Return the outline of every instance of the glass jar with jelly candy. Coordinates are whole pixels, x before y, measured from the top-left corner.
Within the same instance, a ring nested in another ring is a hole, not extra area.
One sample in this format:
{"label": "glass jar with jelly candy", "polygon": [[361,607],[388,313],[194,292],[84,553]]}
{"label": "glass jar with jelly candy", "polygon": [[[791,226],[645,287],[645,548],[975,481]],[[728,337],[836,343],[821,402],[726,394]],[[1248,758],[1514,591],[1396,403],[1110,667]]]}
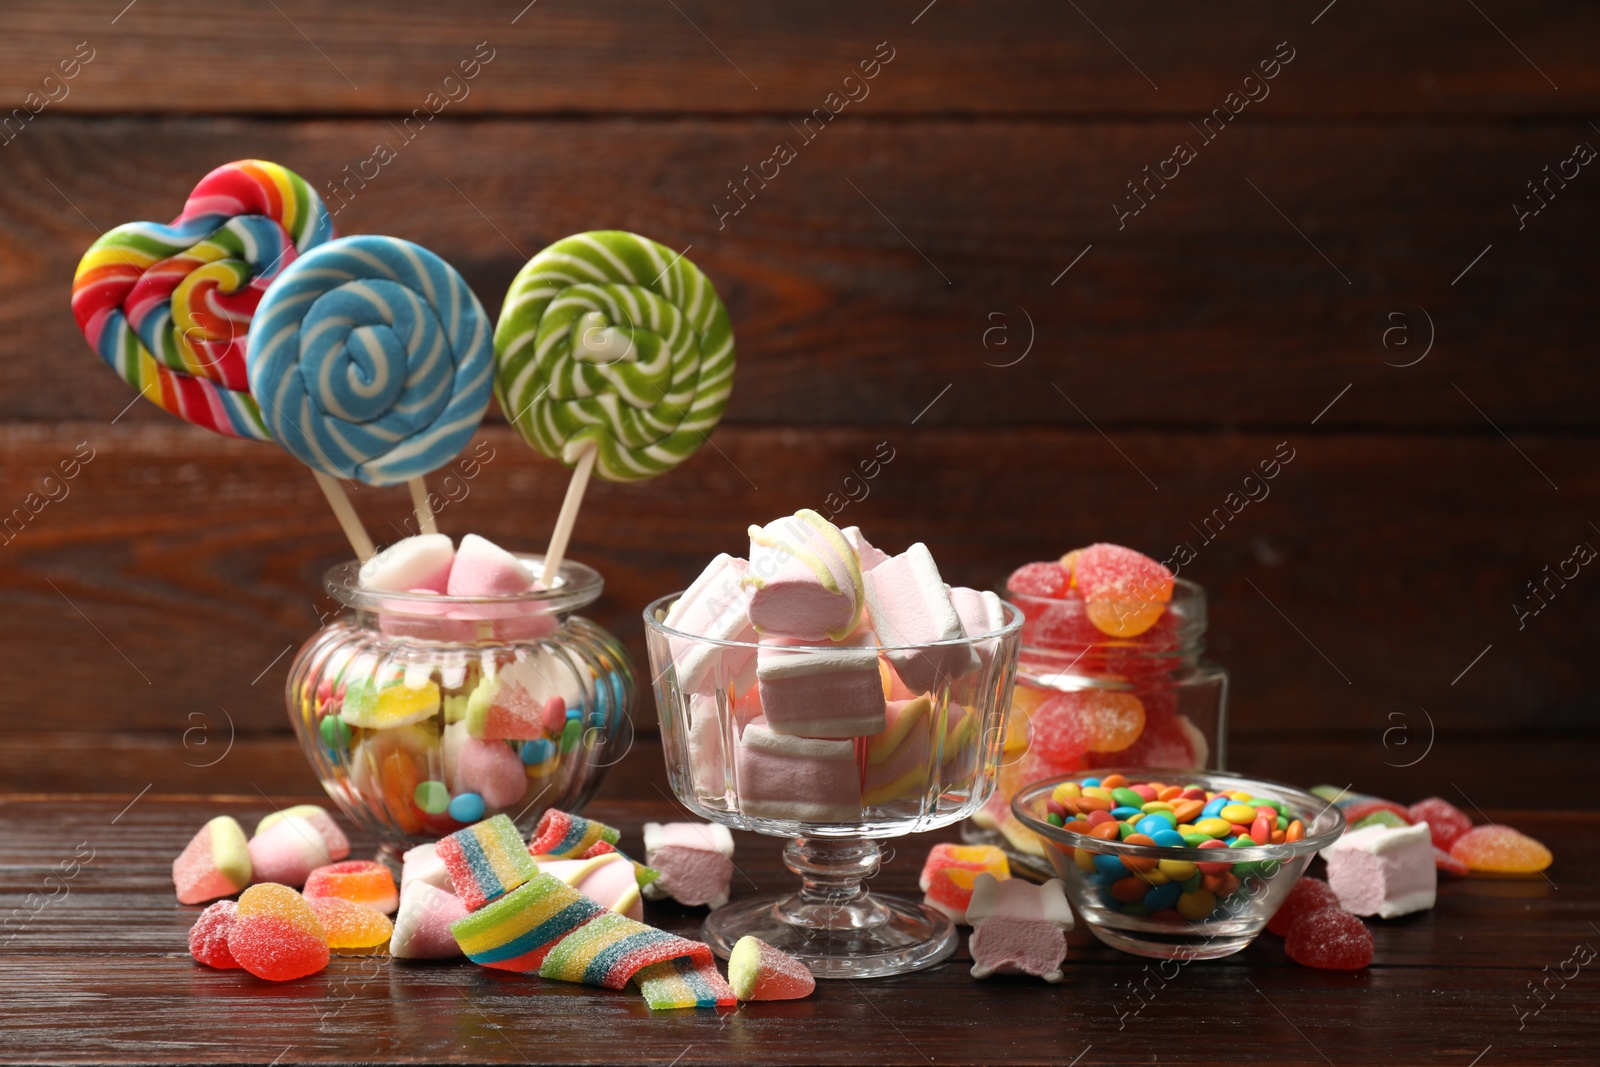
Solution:
{"label": "glass jar with jelly candy", "polygon": [[[289,715],[301,745],[326,790],[344,812],[389,848],[402,849],[439,837],[490,815],[507,812],[527,834],[547,808],[577,811],[594,795],[607,768],[621,758],[631,740],[634,669],[614,636],[575,612],[599,598],[604,582],[596,570],[570,559],[563,562],[552,587],[506,596],[466,597],[370,590],[360,587],[354,560],[334,567],[325,576],[325,587],[346,609],[305,643],[292,664],[286,690]],[[543,567],[538,556],[521,556],[537,574]]]}
{"label": "glass jar with jelly candy", "polygon": [[1036,835],[1022,826],[1009,806],[1016,793],[1032,782],[1101,767],[1225,770],[1228,673],[1205,658],[1206,594],[1197,583],[1180,578],[1173,581],[1171,594],[1146,630],[1131,636],[1113,636],[1097,625],[1096,612],[1078,595],[1043,596],[1008,585],[1004,597],[1021,608],[1024,617],[1017,683],[1009,715],[998,789],[968,825],[969,839],[994,840],[1030,857],[1044,855]]}

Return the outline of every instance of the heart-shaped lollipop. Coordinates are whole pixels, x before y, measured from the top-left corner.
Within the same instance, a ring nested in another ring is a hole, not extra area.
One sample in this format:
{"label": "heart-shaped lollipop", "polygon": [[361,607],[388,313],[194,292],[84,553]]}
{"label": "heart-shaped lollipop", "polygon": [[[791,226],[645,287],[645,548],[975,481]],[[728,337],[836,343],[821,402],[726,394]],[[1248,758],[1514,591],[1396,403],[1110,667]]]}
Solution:
{"label": "heart-shaped lollipop", "polygon": [[73,279],[73,313],[88,342],[117,373],[145,397],[187,421],[228,436],[262,440],[271,438],[247,383],[246,356],[249,332],[259,300],[281,271],[300,254],[333,238],[332,221],[322,200],[304,179],[276,163],[245,159],[221,166],[200,180],[174,223],[131,222],[117,227],[95,240],[81,260]]}

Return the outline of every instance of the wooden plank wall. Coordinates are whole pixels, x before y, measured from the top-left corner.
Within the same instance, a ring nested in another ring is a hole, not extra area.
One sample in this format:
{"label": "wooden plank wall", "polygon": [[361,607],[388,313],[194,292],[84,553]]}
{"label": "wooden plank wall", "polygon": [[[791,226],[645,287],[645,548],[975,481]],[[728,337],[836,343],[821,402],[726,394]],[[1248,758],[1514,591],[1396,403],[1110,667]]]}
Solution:
{"label": "wooden plank wall", "polygon": [[[1592,803],[1573,778],[1595,754],[1596,573],[1549,581],[1581,542],[1600,547],[1600,417],[1593,399],[1600,177],[1583,157],[1600,144],[1600,12],[1579,3],[1112,4],[623,2],[188,4],[19,0],[0,13],[0,511],[20,506],[64,460],[93,455],[0,549],[1,784],[17,788],[239,788],[239,760],[198,772],[194,727],[230,723],[265,789],[310,782],[288,745],[280,696],[287,655],[315,627],[318,574],[341,555],[342,539],[307,475],[275,448],[221,440],[137,403],[77,335],[66,302],[75,261],[98,231],[133,218],[167,219],[211,166],[250,155],[282,161],[329,195],[340,231],[394,233],[430,246],[459,267],[492,313],[526,256],[570,231],[621,226],[687,250],[724,292],[740,344],[736,394],[712,447],[656,483],[592,489],[573,549],[609,579],[596,615],[642,656],[638,608],[687,580],[714,551],[739,549],[745,525],[823,501],[884,440],[896,458],[843,515],[892,548],[926,539],[952,582],[994,585],[1017,563],[1105,539],[1164,555],[1184,541],[1213,600],[1212,655],[1232,669],[1235,748],[1248,770],[1419,794],[1462,786],[1481,804],[1512,802],[1518,787],[1489,773],[1501,762],[1550,779],[1565,802]],[[566,480],[492,414],[480,438],[495,456],[441,521],[518,547],[541,548]],[[363,491],[356,501],[374,530],[393,530],[405,507],[397,492]],[[1246,474],[1292,451],[1265,499],[1239,504]]]}

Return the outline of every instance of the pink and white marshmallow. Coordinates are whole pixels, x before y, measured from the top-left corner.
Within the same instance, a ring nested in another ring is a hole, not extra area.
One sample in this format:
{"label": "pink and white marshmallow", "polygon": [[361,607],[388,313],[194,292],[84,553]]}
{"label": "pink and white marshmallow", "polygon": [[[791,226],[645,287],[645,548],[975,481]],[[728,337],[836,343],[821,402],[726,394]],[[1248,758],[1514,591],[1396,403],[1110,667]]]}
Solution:
{"label": "pink and white marshmallow", "polygon": [[412,847],[402,855],[401,890],[403,900],[405,889],[411,882],[424,882],[437,888],[450,891],[453,884],[444,861],[437,854],[435,841]]}
{"label": "pink and white marshmallow", "polygon": [[783,639],[764,638],[756,658],[756,676],[763,712],[769,729],[777,733],[809,737],[836,738],[871,736],[885,729],[885,701],[875,644],[870,630],[848,643],[829,648],[797,648]]}
{"label": "pink and white marshmallow", "polygon": [[584,859],[567,859],[539,856],[535,857],[540,873],[547,873],[564,882],[600,906],[638,921],[643,920],[643,908],[637,876],[632,862],[624,854],[615,851]]}
{"label": "pink and white marshmallow", "polygon": [[736,774],[741,812],[751,818],[805,822],[854,822],[861,814],[860,776],[853,739],[828,740],[785,735],[770,730],[762,718],[744,727],[736,748]]}
{"label": "pink and white marshmallow", "polygon": [[468,534],[461,539],[449,571],[446,590],[450,596],[468,597],[511,596],[529,591],[535,584],[537,575],[524,562],[506,550],[476,534]]}
{"label": "pink and white marshmallow", "polygon": [[841,532],[846,540],[856,552],[861,570],[863,574],[889,559],[889,555],[868,542],[857,526],[845,527]]}
{"label": "pink and white marshmallow", "polygon": [[727,903],[733,870],[731,859],[734,849],[733,837],[726,827],[707,823],[676,822],[664,824],[647,823],[643,829],[647,865],[661,872],[661,877],[645,886],[645,894],[653,899],[671,898],[687,906],[706,905],[714,909]]}
{"label": "pink and white marshmallow", "polygon": [[[967,635],[945,584],[927,547],[918,541],[903,554],[892,557],[866,573],[863,584],[873,626],[882,646],[907,646],[962,639]],[[901,678],[915,691],[928,692],[974,671],[980,664],[970,645],[957,644],[920,648],[891,648],[885,654]]]}
{"label": "pink and white marshmallow", "polygon": [[980,980],[994,974],[1025,974],[1043,978],[1046,982],[1059,983],[1064,977],[1061,965],[1067,951],[1065,933],[1075,926],[1062,882],[1055,878],[1039,886],[1020,879],[996,879],[992,874],[978,874],[966,915],[973,928],[968,947],[975,962],[970,973]]}
{"label": "pink and white marshmallow", "polygon": [[389,944],[390,956],[399,959],[447,959],[459,957],[464,954],[450,931],[450,925],[466,917],[469,912],[459,897],[428,882],[417,880],[408,884],[402,889]]}
{"label": "pink and white marshmallow", "polygon": [[1437,870],[1429,824],[1422,822],[1403,827],[1371,826],[1348,832],[1321,853],[1327,864],[1327,881],[1345,909],[1356,915],[1390,918],[1432,908],[1436,902]]}
{"label": "pink and white marshmallow", "polygon": [[[662,623],[674,630],[717,641],[754,642],[757,636],[748,616],[750,592],[743,584],[750,565],[743,559],[719,553],[672,606]],[[684,692],[701,692],[713,688],[741,689],[747,687],[747,675],[754,662],[754,651],[746,648],[731,648],[678,639],[669,640],[679,689]]]}
{"label": "pink and white marshmallow", "polygon": [[272,882],[295,887],[303,886],[311,871],[332,862],[329,848],[321,832],[308,820],[296,815],[287,815],[250,839],[247,846],[250,857],[254,883]]}
{"label": "pink and white marshmallow", "polygon": [[456,552],[449,537],[442,534],[423,534],[402,539],[362,564],[359,571],[359,582],[362,588],[395,592],[423,591],[445,593]]}
{"label": "pink and white marshmallow", "polygon": [[842,640],[855,631],[863,611],[861,566],[855,550],[837,527],[813,510],[803,509],[792,516],[781,518],[762,527],[750,526],[750,566],[742,582],[751,592],[748,608],[749,621],[760,634],[805,641]]}

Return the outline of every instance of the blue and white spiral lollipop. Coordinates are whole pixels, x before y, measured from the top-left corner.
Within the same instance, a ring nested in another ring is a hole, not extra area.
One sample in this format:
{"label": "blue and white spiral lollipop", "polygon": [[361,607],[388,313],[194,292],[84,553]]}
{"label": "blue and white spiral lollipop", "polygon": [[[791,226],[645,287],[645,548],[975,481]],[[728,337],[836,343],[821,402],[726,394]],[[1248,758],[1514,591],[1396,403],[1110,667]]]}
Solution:
{"label": "blue and white spiral lollipop", "polygon": [[254,316],[246,359],[250,387],[273,438],[313,470],[374,485],[390,485],[420,477],[454,459],[480,424],[491,394],[494,365],[491,322],[460,274],[433,252],[407,241],[387,236],[361,235],[332,240],[297,258],[266,291]]}

